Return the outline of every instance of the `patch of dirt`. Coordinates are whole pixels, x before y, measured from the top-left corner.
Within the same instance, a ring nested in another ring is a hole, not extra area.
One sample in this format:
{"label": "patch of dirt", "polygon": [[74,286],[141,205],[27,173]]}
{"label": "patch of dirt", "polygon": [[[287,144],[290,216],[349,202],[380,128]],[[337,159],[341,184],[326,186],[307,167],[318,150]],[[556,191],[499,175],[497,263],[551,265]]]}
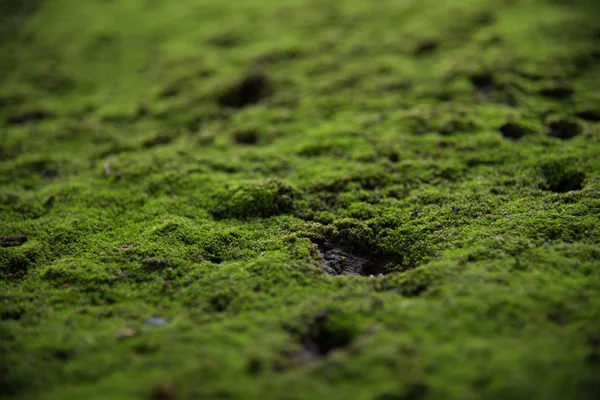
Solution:
{"label": "patch of dirt", "polygon": [[220,95],[217,100],[220,106],[228,108],[242,108],[259,102],[270,95],[271,91],[271,84],[268,78],[264,73],[258,72],[252,72],[245,75],[229,88]]}
{"label": "patch of dirt", "polygon": [[326,240],[312,240],[318,247],[316,257],[319,263],[328,274],[335,275],[355,275],[368,276],[372,275],[385,274],[392,268],[400,264],[392,257],[386,257],[373,253],[369,253],[364,250],[349,246],[331,242]]}

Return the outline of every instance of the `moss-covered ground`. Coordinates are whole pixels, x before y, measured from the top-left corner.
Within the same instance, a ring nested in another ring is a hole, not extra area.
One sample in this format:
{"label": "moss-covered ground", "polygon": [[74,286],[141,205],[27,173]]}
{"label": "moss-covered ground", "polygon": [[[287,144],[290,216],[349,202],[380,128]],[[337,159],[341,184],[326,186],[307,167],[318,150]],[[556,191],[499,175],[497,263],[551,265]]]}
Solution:
{"label": "moss-covered ground", "polygon": [[197,1],[189,0],[0,0],[0,236],[26,236],[27,242],[3,240],[0,249],[0,398],[37,399],[597,399],[600,391],[600,3],[593,0],[380,0],[376,1],[276,0]]}

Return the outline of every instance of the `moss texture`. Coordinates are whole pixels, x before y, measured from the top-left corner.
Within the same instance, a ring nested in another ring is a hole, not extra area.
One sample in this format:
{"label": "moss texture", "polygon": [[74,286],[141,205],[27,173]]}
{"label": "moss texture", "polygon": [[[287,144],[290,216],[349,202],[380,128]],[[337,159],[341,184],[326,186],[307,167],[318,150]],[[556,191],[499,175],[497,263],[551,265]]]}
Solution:
{"label": "moss texture", "polygon": [[600,3],[592,0],[391,0],[369,1],[289,0],[194,1],[190,0],[0,0],[0,236],[27,236],[0,246],[0,398],[35,399],[545,399],[595,399],[600,393]]}

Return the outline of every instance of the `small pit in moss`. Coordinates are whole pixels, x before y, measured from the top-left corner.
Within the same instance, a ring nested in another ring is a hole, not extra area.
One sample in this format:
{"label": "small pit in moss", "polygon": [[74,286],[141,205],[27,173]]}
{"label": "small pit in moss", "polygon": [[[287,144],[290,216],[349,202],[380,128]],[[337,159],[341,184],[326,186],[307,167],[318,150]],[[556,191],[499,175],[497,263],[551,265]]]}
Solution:
{"label": "small pit in moss", "polygon": [[573,138],[581,133],[581,127],[578,123],[564,119],[559,120],[550,122],[548,126],[549,130],[549,136],[563,140],[567,140]]}
{"label": "small pit in moss", "polygon": [[582,171],[571,166],[572,161],[566,161],[554,161],[546,163],[540,166],[540,171],[544,181],[540,186],[542,190],[546,190],[561,193],[583,189],[586,174]]}
{"label": "small pit in moss", "polygon": [[258,133],[254,130],[241,130],[233,133],[232,138],[233,142],[237,144],[244,145],[255,145],[259,143],[260,137]]}
{"label": "small pit in moss", "polygon": [[499,130],[503,137],[512,140],[518,140],[530,133],[531,133],[529,129],[524,126],[520,124],[511,122],[507,122],[499,128]]}
{"label": "small pit in moss", "polygon": [[317,259],[319,263],[328,274],[335,275],[357,275],[366,276],[384,274],[388,273],[393,268],[400,264],[394,257],[387,257],[355,247],[344,245],[326,240],[313,240],[313,243],[317,245],[318,250],[317,255]]}
{"label": "small pit in moss", "polygon": [[241,78],[235,83],[222,93],[218,98],[218,104],[223,107],[230,108],[242,108],[259,102],[265,98],[268,97],[271,92],[271,85],[267,76],[260,72],[251,72],[241,77]]}

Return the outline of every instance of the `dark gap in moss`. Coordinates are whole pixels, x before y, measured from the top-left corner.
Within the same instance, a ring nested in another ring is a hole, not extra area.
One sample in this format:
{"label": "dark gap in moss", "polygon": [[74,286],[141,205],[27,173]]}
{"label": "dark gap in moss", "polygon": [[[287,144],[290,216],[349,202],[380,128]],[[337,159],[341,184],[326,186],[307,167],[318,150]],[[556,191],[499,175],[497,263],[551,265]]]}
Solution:
{"label": "dark gap in moss", "polygon": [[218,97],[217,101],[220,106],[228,108],[242,108],[259,102],[271,94],[271,84],[267,76],[261,72],[250,72],[245,75]]}
{"label": "dark gap in moss", "polygon": [[563,100],[570,99],[575,93],[573,89],[568,87],[564,87],[558,86],[560,87],[551,87],[542,89],[538,92],[541,96],[553,99],[559,100]]}
{"label": "dark gap in moss", "polygon": [[74,355],[73,351],[69,349],[55,349],[49,352],[51,357],[63,362],[69,361]]}
{"label": "dark gap in moss", "polygon": [[580,134],[582,130],[581,126],[578,123],[564,119],[560,120],[549,122],[549,136],[560,139],[567,140],[572,138]]}
{"label": "dark gap in moss", "polygon": [[394,151],[391,151],[387,156],[388,159],[393,163],[397,163],[400,159],[400,157],[398,153]]}
{"label": "dark gap in moss", "polygon": [[477,91],[485,94],[489,94],[494,88],[495,84],[495,77],[490,73],[485,72],[481,73],[474,74],[470,76],[470,80],[472,84]]}
{"label": "dark gap in moss", "polygon": [[334,350],[344,348],[348,346],[355,339],[359,332],[353,320],[352,316],[337,315],[325,310],[312,316],[311,320],[306,329],[299,337],[300,343],[302,347],[300,354],[296,354],[297,361],[302,362],[308,362],[325,356]]}
{"label": "dark gap in moss", "polygon": [[586,177],[586,174],[572,166],[573,161],[562,160],[545,163],[540,166],[540,171],[545,181],[540,186],[542,190],[548,190],[561,193],[577,190],[581,190]]}
{"label": "dark gap in moss", "polygon": [[421,41],[416,47],[412,53],[418,56],[422,56],[430,54],[434,52],[438,49],[440,45],[439,41],[432,39],[428,39]]}
{"label": "dark gap in moss", "polygon": [[592,109],[584,109],[575,113],[574,115],[579,118],[589,122],[599,122],[600,120],[600,110]]}
{"label": "dark gap in moss", "polygon": [[159,349],[157,345],[155,345],[148,343],[143,342],[135,345],[133,348],[134,353],[138,355],[148,355],[154,353]]}
{"label": "dark gap in moss", "polygon": [[259,141],[260,137],[258,133],[254,130],[240,130],[233,133],[232,139],[235,143],[245,145],[256,145]]}
{"label": "dark gap in moss", "polygon": [[40,110],[34,110],[24,111],[16,113],[9,115],[6,119],[7,124],[11,125],[28,124],[26,123],[39,122],[48,119],[53,118],[55,115],[48,111],[39,109]]}
{"label": "dark gap in moss", "polygon": [[0,311],[0,320],[4,321],[7,320],[12,320],[17,321],[21,319],[24,312],[22,309],[12,308],[11,308],[4,310]]}
{"label": "dark gap in moss", "polygon": [[23,245],[27,240],[27,236],[0,236],[0,247],[19,246]]}
{"label": "dark gap in moss", "polygon": [[256,375],[260,374],[263,370],[264,368],[263,364],[260,359],[259,359],[255,357],[251,357],[248,361],[246,367],[246,371],[251,375]]}
{"label": "dark gap in moss", "polygon": [[211,309],[217,312],[221,312],[226,311],[233,299],[229,293],[217,293],[210,298],[209,302]]}
{"label": "dark gap in moss", "polygon": [[350,244],[339,241],[332,241],[328,239],[311,239],[313,243],[317,245],[318,251],[316,255],[319,263],[328,274],[335,275],[355,275],[368,276],[372,275],[385,274],[394,267],[402,263],[398,256],[384,256],[379,254],[374,251],[368,251],[367,248],[361,248],[357,245]]}
{"label": "dark gap in moss", "polygon": [[531,132],[529,129],[518,123],[508,122],[501,126],[499,130],[503,137],[513,140],[518,140]]}

